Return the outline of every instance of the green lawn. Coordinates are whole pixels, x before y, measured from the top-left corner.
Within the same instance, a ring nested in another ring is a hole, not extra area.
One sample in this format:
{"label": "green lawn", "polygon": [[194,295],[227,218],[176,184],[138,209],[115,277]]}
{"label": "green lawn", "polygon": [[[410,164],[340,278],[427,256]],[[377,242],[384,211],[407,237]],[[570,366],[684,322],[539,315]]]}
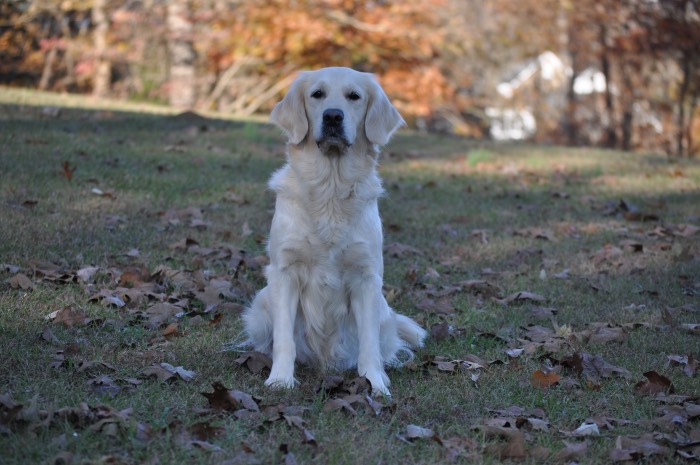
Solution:
{"label": "green lawn", "polygon": [[[162,109],[0,89],[0,352],[0,462],[4,464],[50,463],[317,463],[321,464],[466,463],[604,463],[628,458],[654,463],[689,463],[700,456],[700,390],[696,364],[700,348],[700,162],[670,162],[666,157],[582,148],[500,145],[453,137],[399,133],[383,153],[380,170],[388,194],[379,203],[385,227],[385,290],[392,305],[432,331],[426,345],[406,367],[390,370],[393,398],[368,401],[355,373],[342,373],[344,386],[309,368],[298,368],[299,388],[287,392],[264,388],[266,370],[235,363],[242,354],[222,349],[240,335],[239,310],[264,283],[261,271],[274,200],[265,182],[284,159],[281,132],[264,122],[207,118],[192,114],[177,115]],[[225,401],[208,401],[214,383],[254,396],[223,392]],[[163,363],[186,370],[182,377],[163,372]]]}

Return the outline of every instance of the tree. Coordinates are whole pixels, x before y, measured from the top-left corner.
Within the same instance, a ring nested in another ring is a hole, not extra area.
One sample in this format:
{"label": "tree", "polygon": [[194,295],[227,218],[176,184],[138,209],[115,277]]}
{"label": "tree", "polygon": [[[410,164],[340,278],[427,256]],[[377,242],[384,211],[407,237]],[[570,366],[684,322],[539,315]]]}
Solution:
{"label": "tree", "polygon": [[107,14],[107,0],[93,0],[92,15],[92,19],[95,25],[93,34],[95,48],[94,52],[95,56],[95,74],[92,92],[95,97],[104,97],[109,91],[111,79],[111,63],[108,56],[108,42],[109,20]]}
{"label": "tree", "polygon": [[194,108],[196,101],[196,78],[195,67],[196,55],[194,45],[194,30],[191,15],[191,2],[187,0],[172,0],[167,5],[167,16],[170,78],[169,85],[169,101],[172,106],[189,109]]}

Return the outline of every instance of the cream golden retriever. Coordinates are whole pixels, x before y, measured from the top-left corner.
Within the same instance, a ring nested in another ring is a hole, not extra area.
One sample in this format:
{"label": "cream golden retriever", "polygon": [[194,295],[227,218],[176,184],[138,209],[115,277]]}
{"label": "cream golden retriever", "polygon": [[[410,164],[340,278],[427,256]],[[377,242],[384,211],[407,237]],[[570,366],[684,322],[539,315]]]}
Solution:
{"label": "cream golden retriever", "polygon": [[294,370],[295,361],[325,369],[344,370],[354,367],[370,381],[374,392],[389,395],[389,380],[384,367],[399,364],[399,354],[413,355],[411,349],[421,347],[427,332],[410,318],[396,313],[388,305],[382,293],[383,269],[382,230],[377,201],[383,191],[376,169],[379,146],[386,144],[395,130],[405,122],[372,75],[347,68],[327,68],[300,73],[287,94],[273,109],[270,119],[288,135],[287,164],[272,175],[269,186],[276,194],[276,204],[268,244],[270,263],[266,270],[267,286],[260,290],[243,316],[248,346],[272,356],[272,368],[266,385],[290,388],[295,385]]}

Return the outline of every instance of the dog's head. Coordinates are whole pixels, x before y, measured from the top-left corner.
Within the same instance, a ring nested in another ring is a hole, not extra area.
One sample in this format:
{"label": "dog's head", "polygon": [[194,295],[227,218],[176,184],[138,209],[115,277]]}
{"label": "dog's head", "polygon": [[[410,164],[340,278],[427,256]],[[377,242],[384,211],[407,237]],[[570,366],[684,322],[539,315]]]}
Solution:
{"label": "dog's head", "polygon": [[288,136],[290,144],[313,143],[326,155],[343,154],[362,137],[372,144],[385,145],[395,130],[405,123],[372,74],[358,72],[348,68],[331,67],[318,70],[301,72],[293,83],[288,93],[274,108],[271,115],[271,121],[281,127]]}

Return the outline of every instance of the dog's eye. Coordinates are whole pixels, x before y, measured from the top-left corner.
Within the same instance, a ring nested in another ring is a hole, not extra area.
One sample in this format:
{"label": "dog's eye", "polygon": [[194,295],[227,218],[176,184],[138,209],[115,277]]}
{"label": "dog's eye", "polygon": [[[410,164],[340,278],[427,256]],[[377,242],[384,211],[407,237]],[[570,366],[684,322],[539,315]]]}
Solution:
{"label": "dog's eye", "polygon": [[317,99],[321,99],[325,97],[325,92],[324,92],[321,90],[315,90],[311,95],[312,98]]}
{"label": "dog's eye", "polygon": [[362,97],[356,92],[352,91],[347,96],[348,99],[354,101],[358,100]]}

